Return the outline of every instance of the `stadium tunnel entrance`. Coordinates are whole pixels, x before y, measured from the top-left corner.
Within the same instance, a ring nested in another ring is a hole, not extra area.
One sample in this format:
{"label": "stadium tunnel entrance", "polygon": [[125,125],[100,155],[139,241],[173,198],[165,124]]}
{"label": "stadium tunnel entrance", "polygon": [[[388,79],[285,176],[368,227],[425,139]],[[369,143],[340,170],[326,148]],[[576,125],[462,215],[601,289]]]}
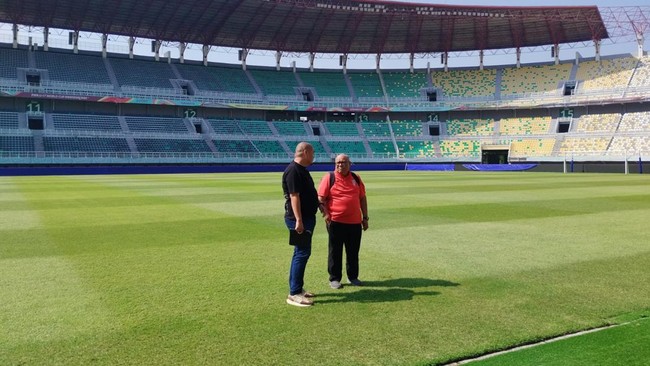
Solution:
{"label": "stadium tunnel entrance", "polygon": [[489,145],[482,147],[481,162],[483,164],[506,164],[510,161],[508,160],[509,154],[509,145]]}

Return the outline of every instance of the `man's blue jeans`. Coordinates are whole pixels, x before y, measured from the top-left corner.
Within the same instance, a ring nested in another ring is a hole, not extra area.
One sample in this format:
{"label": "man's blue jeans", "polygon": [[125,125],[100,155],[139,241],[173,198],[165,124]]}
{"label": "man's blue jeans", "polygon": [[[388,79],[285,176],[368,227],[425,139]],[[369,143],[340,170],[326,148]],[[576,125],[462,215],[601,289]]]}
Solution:
{"label": "man's blue jeans", "polygon": [[[289,277],[290,295],[294,295],[302,293],[304,284],[304,275],[307,263],[311,253],[311,240],[308,245],[300,246],[295,246],[290,268]],[[304,229],[313,233],[315,227],[316,221],[315,217],[311,218],[303,218],[303,223]],[[293,230],[295,227],[296,221],[284,218],[286,225],[289,230]]]}

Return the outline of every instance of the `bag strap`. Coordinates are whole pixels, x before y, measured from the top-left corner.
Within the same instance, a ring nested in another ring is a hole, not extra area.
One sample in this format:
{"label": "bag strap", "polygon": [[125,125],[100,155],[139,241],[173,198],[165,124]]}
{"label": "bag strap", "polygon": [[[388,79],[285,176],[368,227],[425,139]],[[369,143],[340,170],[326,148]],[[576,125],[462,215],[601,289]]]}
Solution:
{"label": "bag strap", "polygon": [[[335,176],[334,172],[329,172],[329,189],[331,190],[335,183]],[[350,172],[352,176],[359,186],[361,185],[360,177],[353,172]]]}

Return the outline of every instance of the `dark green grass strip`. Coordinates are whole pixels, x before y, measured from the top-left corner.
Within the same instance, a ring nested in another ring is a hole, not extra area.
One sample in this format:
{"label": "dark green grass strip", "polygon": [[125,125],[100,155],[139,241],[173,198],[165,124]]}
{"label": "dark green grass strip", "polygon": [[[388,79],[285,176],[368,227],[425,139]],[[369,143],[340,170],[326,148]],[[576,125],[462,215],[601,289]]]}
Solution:
{"label": "dark green grass strip", "polygon": [[605,329],[596,332],[588,333],[499,355],[475,362],[468,363],[468,365],[485,366],[499,365],[522,366],[527,365],[562,366],[566,365],[581,366],[593,366],[597,365],[610,366],[646,366],[650,357],[650,320],[644,318],[623,325]]}

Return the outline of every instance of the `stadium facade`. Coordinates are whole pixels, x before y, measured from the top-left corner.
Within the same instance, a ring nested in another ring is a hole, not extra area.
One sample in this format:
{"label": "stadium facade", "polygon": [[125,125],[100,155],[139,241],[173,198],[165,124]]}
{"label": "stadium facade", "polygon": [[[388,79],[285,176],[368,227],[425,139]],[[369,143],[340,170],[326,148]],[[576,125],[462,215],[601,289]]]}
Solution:
{"label": "stadium facade", "polygon": [[[0,162],[5,172],[12,168],[92,166],[181,167],[277,164],[287,162],[297,141],[308,140],[316,147],[318,161],[327,162],[337,153],[348,153],[355,162],[384,167],[425,164],[435,170],[462,165],[508,169],[513,166],[553,170],[564,169],[605,170],[641,171],[650,154],[650,59],[643,50],[643,24],[648,8],[624,9],[640,48],[636,55],[601,56],[597,49],[602,41],[622,30],[607,24],[597,7],[531,8],[459,7],[368,1],[195,1],[192,5],[216,16],[181,17],[181,2],[171,2],[155,13],[155,4],[124,1],[110,11],[73,1],[0,1],[0,21],[14,23],[13,42],[0,44]],[[410,67],[400,70],[367,69],[357,70],[345,68],[349,53],[385,54],[400,53],[410,55]],[[152,57],[106,52],[107,34],[152,38]],[[174,41],[182,47],[190,42],[203,44],[204,58],[197,61],[159,56],[160,43]],[[596,57],[559,60],[559,47],[576,42],[594,42]],[[241,65],[207,62],[209,46],[239,47]],[[522,47],[550,46],[553,52],[550,62],[526,65],[519,62]],[[277,51],[276,67],[246,66],[246,54],[253,48]],[[473,50],[479,53],[479,65],[471,68],[449,68],[446,62],[451,52]],[[509,65],[483,66],[484,50],[516,49],[516,62]],[[77,41],[81,31],[102,33],[102,52],[79,51]],[[71,49],[55,49],[47,43],[49,28],[70,28]],[[306,52],[312,64],[309,68],[279,67],[282,52]],[[312,67],[315,53],[340,53],[340,70],[323,70]],[[18,42],[18,24],[43,28],[45,43]],[[415,53],[437,53],[442,61],[442,67],[421,69],[412,67]]]}

